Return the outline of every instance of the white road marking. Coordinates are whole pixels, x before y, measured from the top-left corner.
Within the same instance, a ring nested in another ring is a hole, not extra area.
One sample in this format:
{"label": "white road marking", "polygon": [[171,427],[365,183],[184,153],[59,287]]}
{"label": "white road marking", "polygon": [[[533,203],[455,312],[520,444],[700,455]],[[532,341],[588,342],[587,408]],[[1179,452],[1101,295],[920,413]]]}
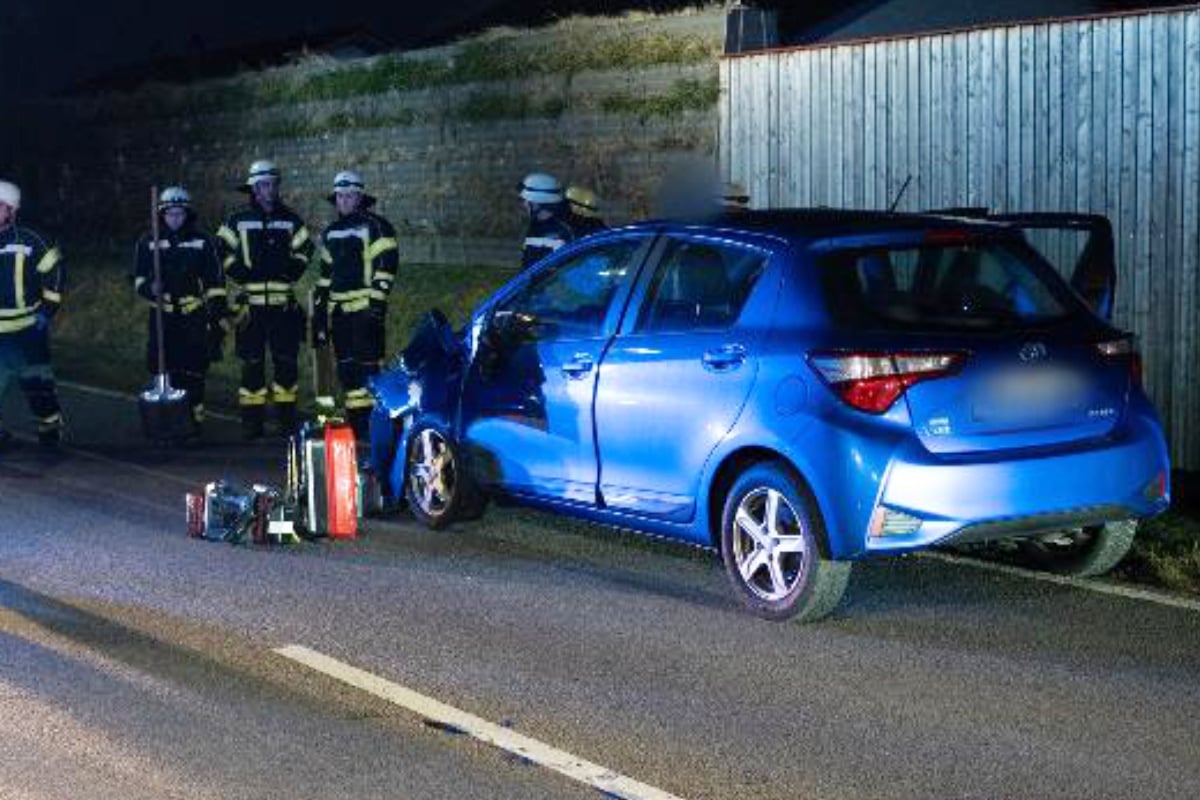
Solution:
{"label": "white road marking", "polygon": [[922,552],[918,556],[951,564],[969,567],[1093,592],[1193,611],[1200,611],[1200,601],[1171,595],[1156,591],[1048,573],[1002,564],[942,553]]}
{"label": "white road marking", "polygon": [[[91,395],[130,402],[138,402],[138,396],[134,394],[101,388],[64,380],[56,380],[57,384],[75,391]],[[206,417],[229,422],[238,422],[239,418],[235,416],[218,412],[207,410]]]}
{"label": "white road marking", "polygon": [[458,729],[478,740],[528,760],[613,796],[630,800],[681,800],[677,796],[627,777],[608,769],[443,703],[439,701],[300,645],[289,645],[273,650],[277,654],[380,698],[407,709],[428,720]]}

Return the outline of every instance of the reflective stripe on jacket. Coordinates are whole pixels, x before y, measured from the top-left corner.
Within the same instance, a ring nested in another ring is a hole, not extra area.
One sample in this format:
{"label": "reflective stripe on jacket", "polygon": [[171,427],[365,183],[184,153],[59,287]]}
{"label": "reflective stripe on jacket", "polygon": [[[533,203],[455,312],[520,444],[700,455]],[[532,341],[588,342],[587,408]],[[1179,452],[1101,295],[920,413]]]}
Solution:
{"label": "reflective stripe on jacket", "polygon": [[0,231],[0,334],[23,330],[35,325],[38,312],[54,315],[62,303],[65,280],[64,263],[59,249],[29,228],[11,225]]}

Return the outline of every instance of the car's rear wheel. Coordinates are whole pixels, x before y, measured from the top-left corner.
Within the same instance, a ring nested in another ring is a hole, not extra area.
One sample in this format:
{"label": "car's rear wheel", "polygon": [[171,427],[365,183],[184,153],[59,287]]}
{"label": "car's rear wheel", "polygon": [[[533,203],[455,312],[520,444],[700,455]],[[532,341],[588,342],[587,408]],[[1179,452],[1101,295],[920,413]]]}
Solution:
{"label": "car's rear wheel", "polygon": [[751,612],[766,619],[812,621],[828,615],[839,603],[845,592],[851,568],[850,562],[830,560],[825,554],[826,538],[822,519],[810,491],[780,464],[765,463],[752,466],[736,480],[726,496],[722,517],[721,546],[726,573],[740,602]]}
{"label": "car's rear wheel", "polygon": [[1019,541],[1020,551],[1027,563],[1038,568],[1076,577],[1089,577],[1102,575],[1108,572],[1120,562],[1131,548],[1138,524],[1137,520],[1123,520],[1069,530],[1034,538]]}
{"label": "car's rear wheel", "polygon": [[482,513],[483,503],[467,471],[457,443],[437,425],[430,423],[417,423],[410,434],[406,465],[405,493],[410,508],[417,519],[431,529],[443,529],[456,520],[472,518]]}

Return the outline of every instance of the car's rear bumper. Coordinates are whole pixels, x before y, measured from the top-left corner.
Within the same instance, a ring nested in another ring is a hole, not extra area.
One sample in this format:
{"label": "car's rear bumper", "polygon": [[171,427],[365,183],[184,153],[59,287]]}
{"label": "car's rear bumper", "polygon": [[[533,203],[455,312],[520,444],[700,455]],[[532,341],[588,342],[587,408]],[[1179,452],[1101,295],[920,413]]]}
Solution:
{"label": "car's rear bumper", "polygon": [[1169,504],[1169,463],[1161,431],[1154,419],[1138,416],[1129,420],[1118,438],[1065,452],[1025,454],[985,461],[949,460],[933,456],[912,441],[900,446],[891,459],[864,534],[864,552],[902,552],[938,544],[1011,538],[1122,519],[1145,517],[1164,511]]}

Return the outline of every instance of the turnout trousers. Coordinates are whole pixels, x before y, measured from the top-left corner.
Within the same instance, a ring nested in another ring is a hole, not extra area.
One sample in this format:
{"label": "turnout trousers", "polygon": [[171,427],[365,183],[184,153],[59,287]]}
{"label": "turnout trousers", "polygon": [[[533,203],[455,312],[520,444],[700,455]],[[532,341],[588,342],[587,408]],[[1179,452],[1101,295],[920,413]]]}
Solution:
{"label": "turnout trousers", "polygon": [[367,389],[367,379],[379,371],[384,354],[384,320],[367,310],[348,312],[334,310],[331,320],[331,332],[337,360],[337,374],[345,396],[344,403],[348,420],[359,440],[367,440],[370,414],[375,401]]}
{"label": "turnout trousers", "polygon": [[39,440],[47,444],[57,443],[62,425],[62,416],[53,373],[50,362],[49,341],[48,333],[31,326],[21,331],[0,333],[0,406],[14,379],[18,384],[26,398],[31,414],[35,418]]}
{"label": "turnout trousers", "polygon": [[[205,415],[204,400],[208,367],[208,323],[203,309],[188,313],[163,313],[163,332],[165,363],[168,376],[173,387],[186,390],[195,423],[202,423]],[[155,312],[151,309],[148,320],[147,370],[153,375],[158,373],[158,351],[155,321]]]}
{"label": "turnout trousers", "polygon": [[[298,359],[300,343],[304,335],[304,316],[297,305],[283,306],[250,306],[245,324],[236,334],[236,354],[242,362],[241,385],[239,389],[239,402],[244,432],[249,436],[261,436],[268,397],[274,406],[276,418],[281,433],[290,434],[295,429],[298,388]],[[269,391],[267,384],[266,357],[269,352],[272,362],[273,378]]]}

